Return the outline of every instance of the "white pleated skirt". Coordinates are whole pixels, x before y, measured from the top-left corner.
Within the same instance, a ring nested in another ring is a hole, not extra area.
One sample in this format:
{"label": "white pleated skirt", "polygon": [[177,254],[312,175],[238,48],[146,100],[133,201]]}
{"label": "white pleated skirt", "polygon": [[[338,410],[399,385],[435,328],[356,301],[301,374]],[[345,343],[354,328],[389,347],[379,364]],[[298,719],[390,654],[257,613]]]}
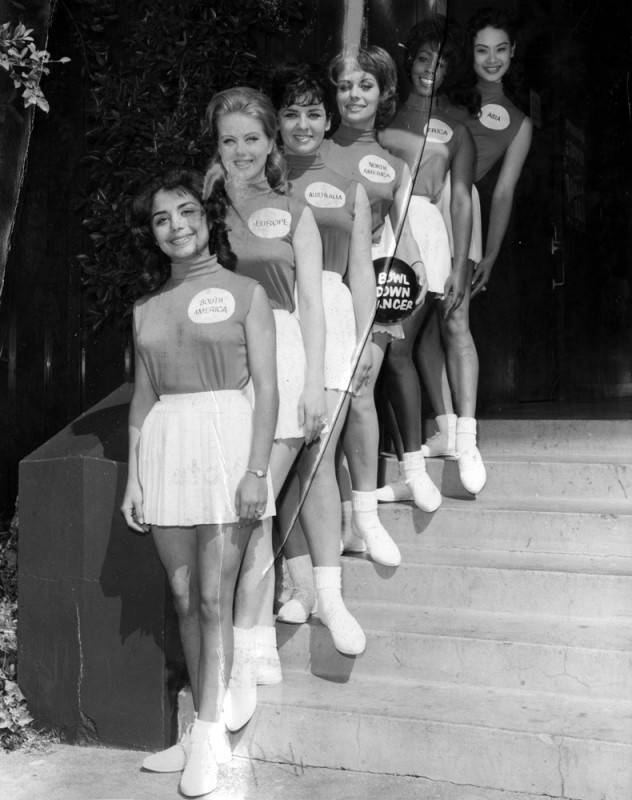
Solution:
{"label": "white pleated skirt", "polygon": [[326,329],[325,352],[325,389],[344,391],[350,390],[350,383],[352,375],[352,365],[356,344],[356,325],[352,297],[348,287],[344,284],[340,275],[334,272],[324,270],[322,280],[323,301]]}
{"label": "white pleated skirt", "polygon": [[[372,258],[374,262],[377,258],[387,257],[394,254],[396,246],[396,241],[389,216],[387,215],[380,239],[378,242],[372,244]],[[392,323],[383,323],[375,322],[372,328],[372,333],[384,333],[388,335],[391,340],[404,339],[405,336],[402,324],[398,322]]]}
{"label": "white pleated skirt", "polygon": [[410,199],[408,217],[413,236],[419,249],[425,268],[428,284],[428,291],[443,294],[446,281],[450,274],[452,266],[450,243],[444,220],[441,211],[432,203],[428,197],[412,195]]}
{"label": "white pleated skirt", "polygon": [[[146,523],[162,526],[189,526],[234,523],[239,520],[235,507],[236,489],[247,468],[251,449],[253,409],[253,389],[249,386],[244,389],[165,395],[152,407],[142,426],[139,451],[139,476],[143,494],[143,510]],[[274,491],[268,474],[268,500],[263,518],[275,515]]]}
{"label": "white pleated skirt", "polygon": [[[472,186],[472,233],[468,255],[468,259],[477,264],[482,260],[482,228],[480,199],[476,186]],[[437,205],[443,217],[448,236],[451,254],[454,255],[454,244],[450,209],[451,195],[450,173],[448,173],[440,196]]]}
{"label": "white pleated skirt", "polygon": [[279,399],[279,409],[274,439],[300,438],[304,436],[303,426],[299,424],[299,405],[304,386],[305,368],[305,354],[303,340],[298,316],[283,309],[273,309],[276,328],[276,344],[277,376]]}

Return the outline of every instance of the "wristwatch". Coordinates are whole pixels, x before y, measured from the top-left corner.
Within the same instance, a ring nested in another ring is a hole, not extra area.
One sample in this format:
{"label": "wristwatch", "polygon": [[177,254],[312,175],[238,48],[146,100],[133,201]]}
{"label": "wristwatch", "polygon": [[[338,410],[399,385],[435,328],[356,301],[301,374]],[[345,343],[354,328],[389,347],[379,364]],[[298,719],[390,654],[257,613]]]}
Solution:
{"label": "wristwatch", "polygon": [[250,473],[254,475],[258,478],[264,478],[266,475],[266,471],[260,469],[256,469],[246,468],[246,472]]}

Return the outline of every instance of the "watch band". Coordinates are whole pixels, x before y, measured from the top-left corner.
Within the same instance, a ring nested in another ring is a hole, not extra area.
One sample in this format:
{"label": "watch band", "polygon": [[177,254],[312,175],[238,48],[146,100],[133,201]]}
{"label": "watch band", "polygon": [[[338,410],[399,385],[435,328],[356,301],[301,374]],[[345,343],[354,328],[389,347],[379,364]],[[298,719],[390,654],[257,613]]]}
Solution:
{"label": "watch band", "polygon": [[264,478],[266,475],[266,471],[260,469],[256,469],[246,468],[246,472],[250,473],[254,475],[258,478]]}

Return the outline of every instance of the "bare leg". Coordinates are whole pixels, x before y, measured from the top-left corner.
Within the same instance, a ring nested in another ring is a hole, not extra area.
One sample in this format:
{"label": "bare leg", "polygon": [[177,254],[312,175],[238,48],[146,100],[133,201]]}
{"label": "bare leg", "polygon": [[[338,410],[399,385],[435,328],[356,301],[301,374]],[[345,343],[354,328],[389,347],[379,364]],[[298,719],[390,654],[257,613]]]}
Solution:
{"label": "bare leg", "polygon": [[454,414],[452,399],[448,378],[444,348],[440,333],[440,326],[441,306],[437,304],[433,314],[429,315],[414,352],[417,369],[421,375],[435,415]]}

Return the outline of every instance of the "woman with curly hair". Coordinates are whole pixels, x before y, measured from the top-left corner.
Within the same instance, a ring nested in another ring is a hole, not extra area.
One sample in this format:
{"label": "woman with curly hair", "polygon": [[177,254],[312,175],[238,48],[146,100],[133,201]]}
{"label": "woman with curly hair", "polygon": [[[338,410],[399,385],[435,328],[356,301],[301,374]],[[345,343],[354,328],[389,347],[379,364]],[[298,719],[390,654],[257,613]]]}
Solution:
{"label": "woman with curly hair", "polygon": [[202,202],[202,175],[182,170],[155,179],[133,200],[132,227],[140,252],[147,255],[146,271],[157,287],[134,305],[135,381],[129,416],[129,473],[121,510],[129,527],[140,533],[150,531],[171,584],[196,714],[195,721],[177,745],[145,759],[144,768],[157,771],[183,771],[179,788],[186,797],[212,792],[217,783],[217,763],[231,759],[222,712],[233,659],[233,605],[236,582],[250,538],[274,513],[274,499],[268,467],[278,406],[273,315],[263,288],[254,280],[235,274],[235,257],[228,242],[223,207],[211,204],[207,216]]}

